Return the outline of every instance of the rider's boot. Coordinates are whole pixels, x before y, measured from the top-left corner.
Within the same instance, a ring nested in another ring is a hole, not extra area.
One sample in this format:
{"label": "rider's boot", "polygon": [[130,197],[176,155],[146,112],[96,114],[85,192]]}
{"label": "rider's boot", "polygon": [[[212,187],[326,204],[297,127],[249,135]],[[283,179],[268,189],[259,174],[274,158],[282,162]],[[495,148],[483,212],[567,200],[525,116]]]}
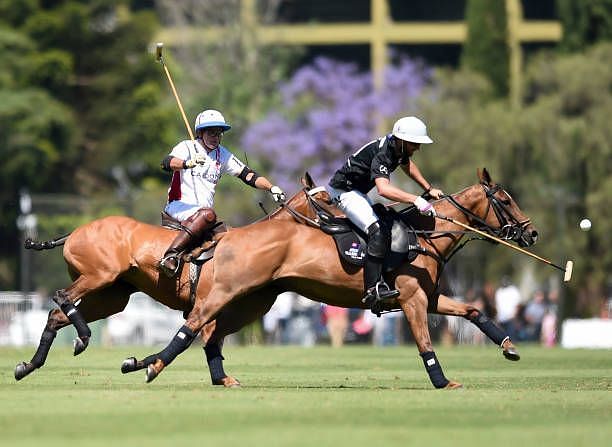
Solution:
{"label": "rider's boot", "polygon": [[159,264],[160,269],[170,278],[174,277],[178,271],[180,266],[180,257],[185,251],[194,247],[202,240],[207,230],[210,230],[216,222],[216,215],[213,209],[209,208],[203,208],[181,223],[183,228],[176,237],[164,254]]}
{"label": "rider's boot", "polygon": [[382,301],[399,297],[399,291],[390,288],[384,281],[382,277],[383,262],[390,245],[390,233],[380,221],[376,221],[367,228],[368,236],[368,243],[366,261],[364,267],[364,277],[365,293],[362,302],[370,307],[375,314],[380,315],[380,310]]}
{"label": "rider's boot", "polygon": [[389,299],[397,298],[400,294],[399,290],[391,289],[382,277],[383,260],[368,255],[366,258],[366,262],[364,268],[364,278],[365,290],[362,302],[370,307],[374,312],[374,307],[382,301]]}

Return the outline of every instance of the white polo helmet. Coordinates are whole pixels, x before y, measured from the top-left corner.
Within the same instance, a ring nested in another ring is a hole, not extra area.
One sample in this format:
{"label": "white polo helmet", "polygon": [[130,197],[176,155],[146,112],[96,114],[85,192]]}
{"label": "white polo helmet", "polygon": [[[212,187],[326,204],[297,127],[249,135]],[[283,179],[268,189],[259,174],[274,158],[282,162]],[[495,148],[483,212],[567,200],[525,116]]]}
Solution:
{"label": "white polo helmet", "polygon": [[229,130],[232,127],[228,124],[227,124],[222,114],[218,110],[209,109],[202,112],[196,117],[195,124],[195,131],[211,127],[221,127],[225,131]]}
{"label": "white polo helmet", "polygon": [[397,138],[406,141],[415,143],[428,144],[434,142],[427,134],[427,129],[425,124],[419,119],[413,116],[408,117],[404,117],[396,121],[393,127],[392,134]]}

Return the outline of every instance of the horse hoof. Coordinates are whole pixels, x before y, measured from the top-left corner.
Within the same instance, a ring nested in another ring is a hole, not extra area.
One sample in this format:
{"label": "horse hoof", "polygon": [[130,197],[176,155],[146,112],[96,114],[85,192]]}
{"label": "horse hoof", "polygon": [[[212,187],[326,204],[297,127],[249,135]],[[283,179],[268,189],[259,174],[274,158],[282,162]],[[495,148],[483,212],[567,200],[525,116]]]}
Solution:
{"label": "horse hoof", "polygon": [[463,385],[457,382],[451,381],[446,385],[445,389],[462,389],[463,387]]}
{"label": "horse hoof", "polygon": [[241,387],[241,385],[239,381],[233,377],[229,376],[225,376],[227,377],[213,381],[213,385],[222,385],[227,388],[236,388]]}
{"label": "horse hoof", "polygon": [[509,348],[503,350],[503,354],[505,358],[511,361],[516,361],[520,360],[520,356],[517,350],[513,347],[509,347]]}
{"label": "horse hoof", "polygon": [[134,357],[129,357],[124,360],[121,365],[121,372],[124,374],[138,370],[137,365],[137,359]]}
{"label": "horse hoof", "polygon": [[26,376],[31,372],[34,370],[34,369],[31,363],[29,363],[21,362],[16,365],[14,375],[16,380],[18,381],[25,377]]}
{"label": "horse hoof", "polygon": [[158,373],[153,365],[152,364],[147,367],[146,376],[146,383],[149,383],[155,379],[158,375]]}
{"label": "horse hoof", "polygon": [[87,347],[88,345],[89,339],[88,337],[83,339],[79,338],[74,339],[74,356],[76,356],[83,352]]}

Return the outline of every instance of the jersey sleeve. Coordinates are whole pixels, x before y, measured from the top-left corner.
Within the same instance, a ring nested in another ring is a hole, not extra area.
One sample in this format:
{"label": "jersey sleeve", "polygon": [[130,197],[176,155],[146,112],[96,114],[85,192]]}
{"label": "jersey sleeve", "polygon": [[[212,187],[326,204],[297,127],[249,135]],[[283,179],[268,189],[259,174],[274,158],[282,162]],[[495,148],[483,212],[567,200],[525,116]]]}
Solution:
{"label": "jersey sleeve", "polygon": [[187,141],[183,141],[179,143],[172,149],[172,150],[169,155],[176,158],[183,160],[185,160],[189,159],[190,155],[189,149],[187,145],[188,143]]}
{"label": "jersey sleeve", "polygon": [[222,163],[221,172],[226,173],[238,177],[246,165],[240,161],[240,160],[231,153],[225,149],[222,159],[225,161]]}
{"label": "jersey sleeve", "polygon": [[374,180],[377,178],[390,178],[392,162],[393,161],[389,160],[385,152],[380,151],[373,157],[370,169],[370,179]]}

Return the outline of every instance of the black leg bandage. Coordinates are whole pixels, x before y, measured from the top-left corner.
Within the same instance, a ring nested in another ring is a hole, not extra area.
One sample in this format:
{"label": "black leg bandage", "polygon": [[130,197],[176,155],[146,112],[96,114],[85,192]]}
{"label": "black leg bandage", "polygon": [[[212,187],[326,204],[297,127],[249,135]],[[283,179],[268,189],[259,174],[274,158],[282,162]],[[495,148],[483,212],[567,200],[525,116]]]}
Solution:
{"label": "black leg bandage", "polygon": [[44,365],[49,351],[58,331],[47,328],[46,327],[41,336],[40,342],[36,352],[33,357],[31,361],[32,365],[38,368]]}
{"label": "black leg bandage", "polygon": [[224,358],[221,353],[220,348],[218,344],[207,344],[204,348],[204,350],[212,381],[221,380],[227,376],[223,368],[223,363]]}
{"label": "black leg bandage", "polygon": [[420,354],[423,360],[426,369],[429,375],[431,381],[435,388],[444,388],[449,382],[444,375],[441,367],[434,352],[432,351],[428,351]]}
{"label": "black leg bandage", "polygon": [[466,318],[474,324],[486,335],[495,343],[500,346],[507,337],[508,335],[491,320],[487,316],[476,310],[470,313]]}
{"label": "black leg bandage", "polygon": [[169,365],[177,356],[189,347],[195,338],[196,334],[187,326],[183,325],[173,338],[169,345],[156,356],[163,361],[165,366]]}
{"label": "black leg bandage", "polygon": [[76,328],[79,338],[87,338],[91,337],[91,333],[90,329],[85,320],[73,303],[62,294],[57,292],[53,299],[60,307],[62,311],[74,326]]}

